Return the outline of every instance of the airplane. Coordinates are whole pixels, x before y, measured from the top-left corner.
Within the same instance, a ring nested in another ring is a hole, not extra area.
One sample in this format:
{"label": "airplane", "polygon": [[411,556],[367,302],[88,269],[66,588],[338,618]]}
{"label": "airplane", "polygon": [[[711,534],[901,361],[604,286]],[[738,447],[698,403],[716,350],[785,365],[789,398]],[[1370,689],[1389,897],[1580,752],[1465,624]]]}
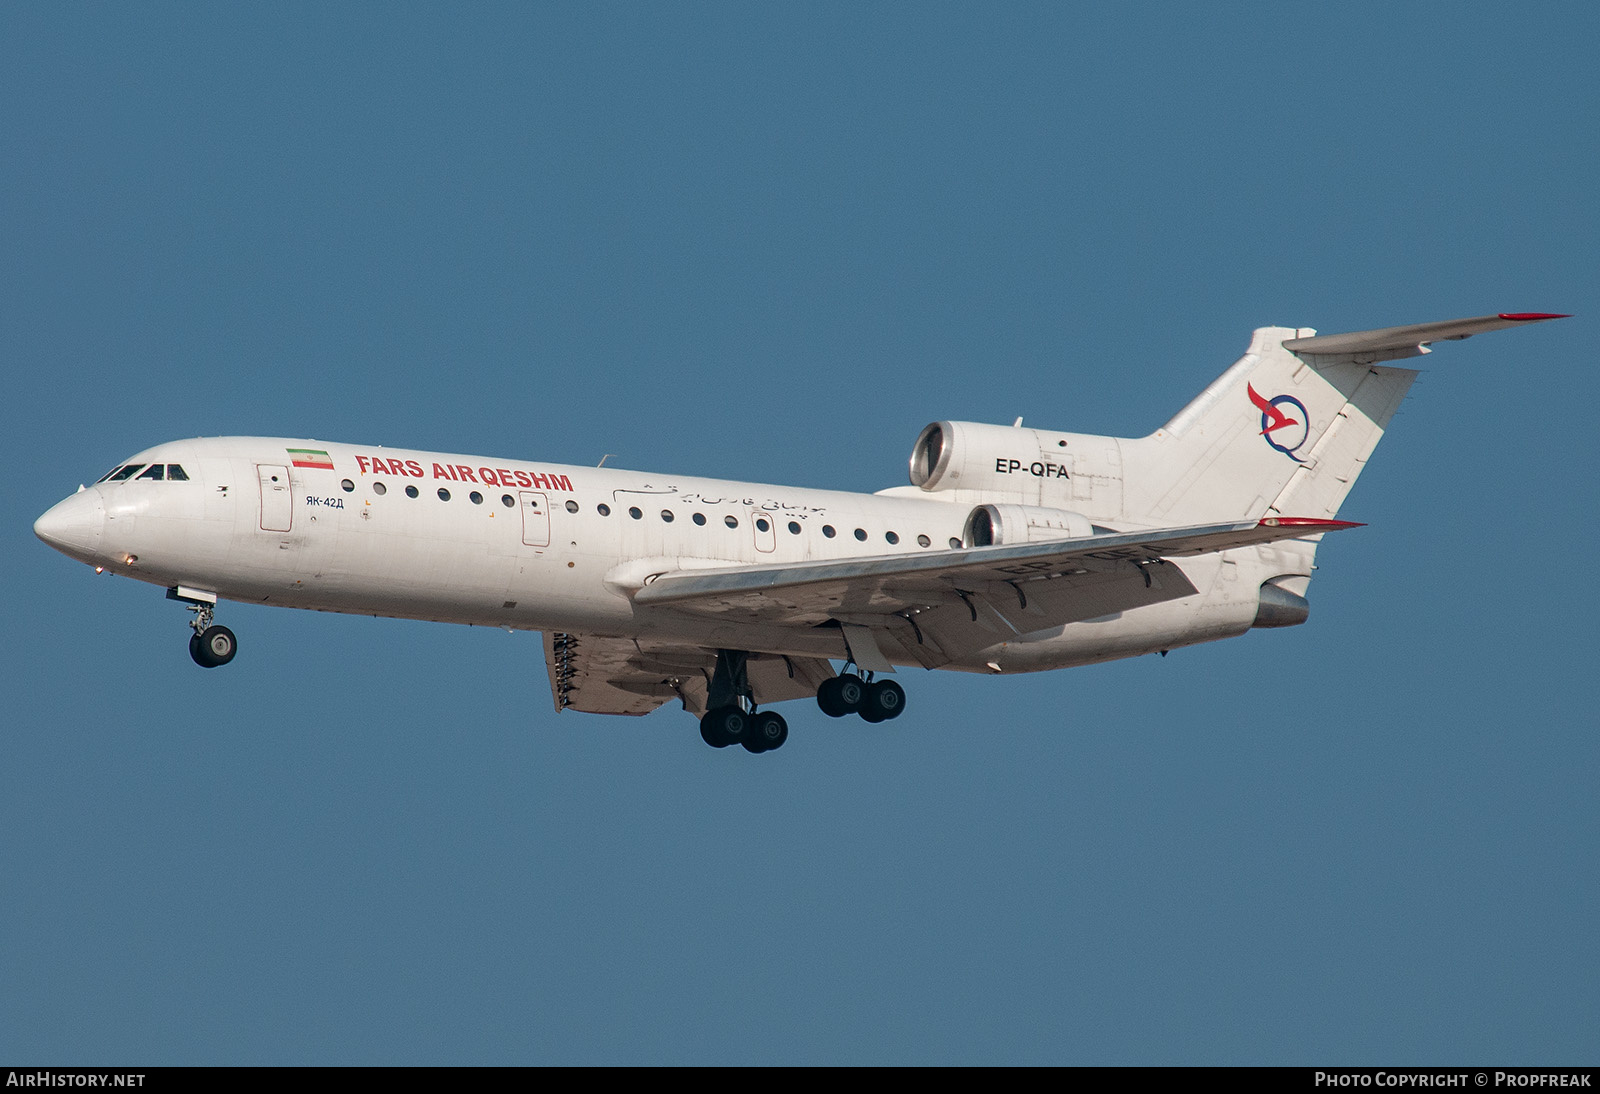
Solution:
{"label": "airplane", "polygon": [[40,516],[33,527],[44,543],[97,569],[158,585],[193,612],[190,657],[203,668],[227,665],[238,652],[235,634],[213,620],[218,600],[539,631],[555,709],[642,716],[675,699],[696,716],[706,744],[766,753],[785,744],[789,726],[771,704],[813,697],[825,715],[884,723],[906,710],[896,666],[1003,675],[1091,664],[1304,623],[1315,552],[1324,534],[1359,526],[1335,516],[1418,372],[1377,363],[1420,356],[1435,342],[1564,317],[1550,312],[1504,314],[1335,335],[1284,326],[1255,329],[1247,353],[1154,434],[1131,440],[954,420],[923,428],[910,453],[910,484],[865,494],[284,438],[222,437],[167,442],[134,455]]}

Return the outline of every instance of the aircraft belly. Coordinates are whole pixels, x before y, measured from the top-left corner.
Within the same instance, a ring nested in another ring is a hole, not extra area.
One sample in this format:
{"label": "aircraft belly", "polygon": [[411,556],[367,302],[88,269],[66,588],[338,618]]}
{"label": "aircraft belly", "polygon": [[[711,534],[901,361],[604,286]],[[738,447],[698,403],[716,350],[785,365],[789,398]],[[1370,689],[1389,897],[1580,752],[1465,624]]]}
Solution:
{"label": "aircraft belly", "polygon": [[627,623],[628,632],[647,638],[680,641],[711,649],[734,649],[799,656],[842,659],[849,655],[839,627],[791,627],[782,625],[742,622],[659,609],[636,609]]}
{"label": "aircraft belly", "polygon": [[1200,595],[1145,606],[1019,636],[1013,640],[998,642],[949,666],[967,671],[986,672],[1034,672],[1099,663],[1238,636],[1249,630],[1258,608],[1261,575],[1244,551],[1231,551],[1222,555],[1185,559],[1183,568],[1194,585],[1207,591]]}
{"label": "aircraft belly", "polygon": [[1197,609],[1191,601],[1180,600],[1133,609],[1098,619],[1068,624],[1015,637],[965,656],[949,667],[967,671],[1015,673],[1044,671],[1125,658],[1191,644],[1190,633]]}

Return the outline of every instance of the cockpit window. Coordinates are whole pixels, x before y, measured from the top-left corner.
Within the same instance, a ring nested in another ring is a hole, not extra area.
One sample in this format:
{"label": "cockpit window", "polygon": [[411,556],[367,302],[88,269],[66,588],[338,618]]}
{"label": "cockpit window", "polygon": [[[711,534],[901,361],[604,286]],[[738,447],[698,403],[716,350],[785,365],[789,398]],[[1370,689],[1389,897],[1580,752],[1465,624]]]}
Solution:
{"label": "cockpit window", "polygon": [[[137,474],[139,479],[155,481],[189,481],[189,477],[181,465],[173,464],[164,465],[160,464],[145,465],[141,464],[129,464],[118,466],[100,478],[96,483],[128,481]],[[143,469],[143,474],[138,474]]]}

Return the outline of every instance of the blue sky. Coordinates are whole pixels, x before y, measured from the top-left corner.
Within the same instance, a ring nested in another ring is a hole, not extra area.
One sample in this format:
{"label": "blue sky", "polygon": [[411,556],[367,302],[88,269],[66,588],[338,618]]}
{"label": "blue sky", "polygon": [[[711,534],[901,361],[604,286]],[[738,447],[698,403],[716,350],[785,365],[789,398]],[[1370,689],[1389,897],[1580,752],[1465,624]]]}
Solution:
{"label": "blue sky", "polygon": [[[0,1058],[33,1063],[1544,1063],[1593,1060],[1600,1015],[1595,593],[1591,338],[1600,250],[1594,7],[1469,5],[397,5],[13,5],[0,12],[0,327],[8,465],[0,543],[14,582],[2,664],[11,710],[0,738]],[[1523,309],[1577,313],[1577,319],[1440,346],[1340,516],[1369,524],[1324,546],[1307,626],[1105,666],[1007,679],[912,673],[906,717],[875,728],[790,705],[791,741],[770,757],[706,749],[681,711],[635,720],[553,714],[535,635],[224,605],[242,653],[225,671],[199,671],[186,656],[186,614],[152,587],[94,574],[33,539],[33,518],[141,447],[199,433],[289,435],[663,470],[862,490],[902,484],[910,445],[926,421],[955,418],[1128,435],[1149,433],[1238,356],[1259,324],[1345,330]]]}

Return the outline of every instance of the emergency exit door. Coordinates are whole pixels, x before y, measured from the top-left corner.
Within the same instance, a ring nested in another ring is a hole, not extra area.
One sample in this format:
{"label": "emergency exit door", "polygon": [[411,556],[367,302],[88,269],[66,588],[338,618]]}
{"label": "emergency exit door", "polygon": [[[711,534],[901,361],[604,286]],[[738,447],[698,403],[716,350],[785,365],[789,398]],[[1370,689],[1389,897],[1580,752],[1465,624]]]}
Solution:
{"label": "emergency exit door", "polygon": [[776,542],[776,534],[773,514],[758,510],[750,513],[751,528],[756,549],[761,552],[768,553],[775,550]]}
{"label": "emergency exit door", "polygon": [[541,547],[548,546],[550,542],[550,521],[547,495],[540,492],[520,491],[523,526],[523,541],[525,545]]}

